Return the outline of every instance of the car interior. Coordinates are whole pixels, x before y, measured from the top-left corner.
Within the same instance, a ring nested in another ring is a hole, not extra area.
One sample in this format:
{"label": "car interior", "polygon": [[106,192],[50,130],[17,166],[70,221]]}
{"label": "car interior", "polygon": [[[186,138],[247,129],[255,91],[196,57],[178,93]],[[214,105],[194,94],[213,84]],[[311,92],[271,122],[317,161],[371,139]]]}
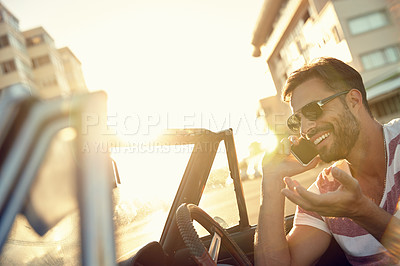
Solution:
{"label": "car interior", "polygon": [[[160,239],[156,241],[151,241],[143,246],[132,255],[117,261],[118,265],[213,265],[217,264],[238,265],[254,265],[254,237],[256,226],[250,224],[238,163],[232,128],[216,132],[204,129],[169,129],[156,141],[157,145],[180,145],[193,144],[194,146],[167,217]],[[104,197],[111,188],[109,181],[110,167],[114,167],[114,173],[118,173],[118,166],[107,157],[102,156],[98,161],[102,166],[93,174],[93,178],[86,178],[88,183],[79,183],[82,187],[80,196],[82,252],[82,265],[94,265],[103,259],[115,262],[112,220],[111,207],[111,198]],[[55,131],[70,124],[71,109],[66,113],[64,103],[55,101],[39,112],[37,108],[41,103],[34,99],[28,98],[7,106],[4,110],[17,110],[8,113],[11,118],[2,120],[0,125],[3,133],[0,139],[0,164],[4,166],[6,161],[11,159],[11,151],[18,148],[22,149],[21,143],[13,147],[17,138],[23,137],[21,131],[28,123],[26,117],[37,112],[42,119],[31,120],[30,130],[36,134],[29,134],[28,145],[18,163],[8,167],[21,171],[29,161],[28,155],[34,155],[33,150],[39,148],[32,144],[41,138],[39,132],[45,132],[44,128],[51,128],[51,124],[57,124],[61,118],[64,125],[56,127]],[[239,218],[238,224],[227,229],[198,206],[208,179],[218,148],[222,142],[225,148],[228,166],[234,189]],[[3,170],[0,177],[2,191],[8,188],[2,195],[8,195],[8,199],[3,197],[1,202],[1,248],[6,242],[8,233],[17,214],[24,209],[26,197],[17,195],[27,194],[34,175],[18,177],[18,171],[14,171],[15,175],[8,178]],[[349,265],[343,252],[333,238],[330,246],[317,265]],[[87,97],[77,99],[72,109],[79,113],[83,107],[91,104]],[[207,235],[199,237],[193,225],[193,219],[208,231]],[[77,159],[86,162],[82,165],[80,175],[90,174],[83,169],[94,167],[85,156]],[[285,217],[285,232],[289,232],[293,223],[293,214]],[[45,119],[43,114],[52,112],[54,118]],[[104,105],[104,96],[97,95],[93,98],[100,98]],[[121,177],[117,174],[117,184]],[[93,217],[103,217],[101,221]],[[93,211],[94,204],[98,213]],[[100,190],[93,191],[93,186]],[[96,234],[103,236],[96,239]],[[17,190],[22,186],[24,190]]]}
{"label": "car interior", "polygon": [[[204,129],[190,129],[192,130],[169,131],[161,140],[162,145],[194,143],[195,147],[188,164],[166,222],[163,233],[159,242],[155,241],[149,243],[143,247],[132,257],[119,263],[119,265],[162,265],[211,265],[216,264],[239,265],[254,265],[254,236],[256,227],[249,224],[245,199],[239,174],[238,163],[232,130],[230,129],[215,133]],[[240,220],[238,225],[227,229],[222,228],[215,220],[197,206],[200,200],[203,189],[208,176],[216,153],[216,149],[208,149],[204,147],[218,147],[218,142],[224,142],[226,150],[230,173],[234,183],[237,203],[240,214]],[[329,248],[316,265],[349,265],[343,252],[333,237]],[[196,220],[208,231],[209,235],[199,238],[191,222],[192,220]],[[287,234],[292,227],[294,215],[290,215],[285,218],[285,230]],[[219,249],[219,255],[215,257],[214,243],[215,235],[219,235],[222,243]],[[180,221],[183,210],[187,212],[185,222]],[[209,262],[203,258],[207,252]],[[206,247],[210,247],[208,251]]]}

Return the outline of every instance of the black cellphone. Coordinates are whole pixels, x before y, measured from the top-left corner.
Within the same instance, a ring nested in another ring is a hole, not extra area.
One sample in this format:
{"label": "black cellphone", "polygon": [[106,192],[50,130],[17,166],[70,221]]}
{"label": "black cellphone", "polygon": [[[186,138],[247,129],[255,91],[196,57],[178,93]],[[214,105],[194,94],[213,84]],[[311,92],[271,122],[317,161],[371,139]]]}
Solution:
{"label": "black cellphone", "polygon": [[299,138],[299,144],[297,145],[292,145],[291,148],[291,152],[295,157],[303,166],[307,166],[318,154],[318,152],[314,144],[314,143],[303,138]]}

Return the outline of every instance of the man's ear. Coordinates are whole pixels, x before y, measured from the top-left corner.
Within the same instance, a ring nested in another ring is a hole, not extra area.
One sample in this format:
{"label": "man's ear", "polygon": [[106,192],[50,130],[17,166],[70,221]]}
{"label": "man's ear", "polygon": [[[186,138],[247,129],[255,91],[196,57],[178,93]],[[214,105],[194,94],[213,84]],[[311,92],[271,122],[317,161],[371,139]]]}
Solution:
{"label": "man's ear", "polygon": [[347,95],[346,99],[348,106],[352,109],[360,109],[363,105],[362,99],[362,95],[360,91],[355,89],[351,89],[349,93]]}

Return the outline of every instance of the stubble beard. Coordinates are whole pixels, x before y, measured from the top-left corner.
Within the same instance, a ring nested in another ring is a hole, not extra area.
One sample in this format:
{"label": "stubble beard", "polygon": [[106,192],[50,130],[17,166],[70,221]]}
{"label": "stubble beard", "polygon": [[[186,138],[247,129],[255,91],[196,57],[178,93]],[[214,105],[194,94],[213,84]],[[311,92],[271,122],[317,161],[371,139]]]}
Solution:
{"label": "stubble beard", "polygon": [[350,152],[354,146],[358,138],[360,132],[360,128],[359,123],[352,113],[350,111],[347,106],[341,116],[336,118],[331,124],[333,130],[331,133],[331,137],[334,137],[331,147],[324,147],[319,151],[320,157],[324,162],[328,163],[342,159],[346,159]]}

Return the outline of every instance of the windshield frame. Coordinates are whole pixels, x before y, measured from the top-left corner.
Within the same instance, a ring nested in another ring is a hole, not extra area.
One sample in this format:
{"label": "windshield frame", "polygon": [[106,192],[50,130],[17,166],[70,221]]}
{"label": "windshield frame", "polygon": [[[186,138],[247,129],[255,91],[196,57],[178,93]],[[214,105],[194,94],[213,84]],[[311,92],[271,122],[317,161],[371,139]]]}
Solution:
{"label": "windshield frame", "polygon": [[240,179],[238,161],[233,136],[233,129],[228,129],[215,133],[205,129],[188,129],[186,130],[170,130],[160,137],[159,142],[164,145],[193,144],[195,145],[186,168],[171,208],[160,239],[161,244],[166,253],[172,253],[175,248],[181,244],[182,240],[177,237],[177,228],[175,225],[175,214],[178,207],[183,203],[191,203],[197,205],[199,204],[203,191],[211,170],[220,142],[224,140],[230,172],[230,176],[233,180],[239,213],[239,229],[250,228],[242,184]]}

